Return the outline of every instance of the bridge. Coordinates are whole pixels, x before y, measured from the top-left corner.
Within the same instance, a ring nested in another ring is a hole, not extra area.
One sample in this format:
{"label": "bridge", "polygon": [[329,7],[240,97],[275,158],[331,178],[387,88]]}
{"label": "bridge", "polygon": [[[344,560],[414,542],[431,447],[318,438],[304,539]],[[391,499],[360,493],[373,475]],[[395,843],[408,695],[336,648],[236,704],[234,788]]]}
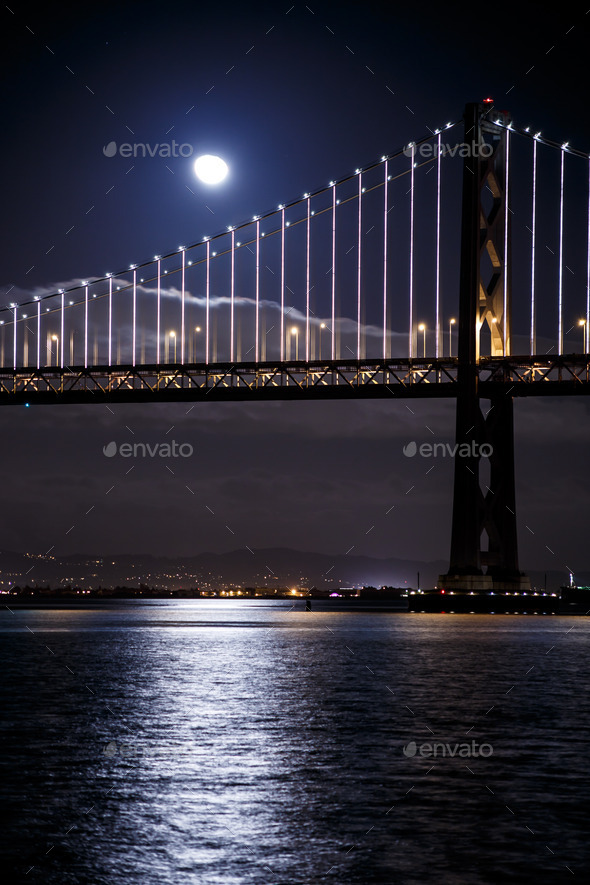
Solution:
{"label": "bridge", "polygon": [[439,585],[458,591],[517,591],[530,586],[518,566],[514,484],[513,399],[522,396],[587,394],[590,390],[590,170],[588,154],[516,124],[489,99],[467,106],[463,117],[323,187],[209,237],[125,268],[0,309],[0,404],[36,404],[374,397],[413,398],[451,397],[457,400],[456,441],[490,446],[489,478],[480,482],[482,466],[477,445],[467,457],[456,457],[450,568]]}

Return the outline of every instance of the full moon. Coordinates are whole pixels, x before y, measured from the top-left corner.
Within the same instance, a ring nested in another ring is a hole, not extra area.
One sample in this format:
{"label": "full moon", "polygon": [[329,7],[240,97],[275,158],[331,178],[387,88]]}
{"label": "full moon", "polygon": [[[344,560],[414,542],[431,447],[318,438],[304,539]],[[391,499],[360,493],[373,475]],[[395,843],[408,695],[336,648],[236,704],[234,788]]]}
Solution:
{"label": "full moon", "polygon": [[212,155],[204,155],[197,158],[194,163],[194,170],[196,175],[203,183],[210,184],[217,184],[225,179],[229,171],[228,165],[222,158]]}

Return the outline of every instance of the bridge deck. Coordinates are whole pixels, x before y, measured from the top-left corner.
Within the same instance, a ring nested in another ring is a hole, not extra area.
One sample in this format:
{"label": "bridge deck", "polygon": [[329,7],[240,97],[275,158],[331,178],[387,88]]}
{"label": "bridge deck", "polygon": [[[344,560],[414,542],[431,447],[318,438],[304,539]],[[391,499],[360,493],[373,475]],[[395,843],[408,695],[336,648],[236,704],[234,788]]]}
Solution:
{"label": "bridge deck", "polygon": [[[271,400],[292,399],[340,399],[361,397],[452,398],[458,394],[458,359],[446,357],[438,359],[395,359],[385,360],[249,363],[179,364],[111,367],[23,368],[0,370],[0,404],[38,404],[115,402]],[[590,394],[590,355],[573,354],[556,357],[540,357],[482,358],[477,366],[480,395],[484,398],[503,392],[512,396]]]}

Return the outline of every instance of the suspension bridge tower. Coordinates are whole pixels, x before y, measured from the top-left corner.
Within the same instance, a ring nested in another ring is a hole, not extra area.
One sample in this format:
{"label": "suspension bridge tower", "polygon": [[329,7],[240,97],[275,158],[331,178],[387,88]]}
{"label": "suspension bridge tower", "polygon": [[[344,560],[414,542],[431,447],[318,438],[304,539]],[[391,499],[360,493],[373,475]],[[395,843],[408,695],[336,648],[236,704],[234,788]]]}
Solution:
{"label": "suspension bridge tower", "polygon": [[[515,500],[513,399],[509,391],[494,396],[483,404],[480,396],[477,367],[482,347],[489,351],[492,357],[508,358],[511,354],[511,317],[510,258],[511,238],[509,186],[510,170],[508,114],[495,111],[489,102],[466,105],[464,118],[465,142],[471,148],[464,159],[463,175],[458,364],[458,387],[456,421],[456,444],[450,564],[447,574],[439,576],[438,587],[455,592],[510,592],[530,590],[530,580],[519,570]],[[503,126],[493,124],[501,116]],[[469,453],[461,458],[459,451]]]}

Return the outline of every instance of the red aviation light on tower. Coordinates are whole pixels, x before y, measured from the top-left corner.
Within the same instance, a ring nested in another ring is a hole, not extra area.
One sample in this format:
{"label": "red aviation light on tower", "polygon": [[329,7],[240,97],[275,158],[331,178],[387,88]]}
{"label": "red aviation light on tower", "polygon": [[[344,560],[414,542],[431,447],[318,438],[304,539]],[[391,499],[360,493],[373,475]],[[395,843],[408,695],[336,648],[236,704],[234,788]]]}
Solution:
{"label": "red aviation light on tower", "polygon": [[494,101],[493,98],[488,97],[488,98],[483,99],[483,103],[486,104],[493,104]]}

